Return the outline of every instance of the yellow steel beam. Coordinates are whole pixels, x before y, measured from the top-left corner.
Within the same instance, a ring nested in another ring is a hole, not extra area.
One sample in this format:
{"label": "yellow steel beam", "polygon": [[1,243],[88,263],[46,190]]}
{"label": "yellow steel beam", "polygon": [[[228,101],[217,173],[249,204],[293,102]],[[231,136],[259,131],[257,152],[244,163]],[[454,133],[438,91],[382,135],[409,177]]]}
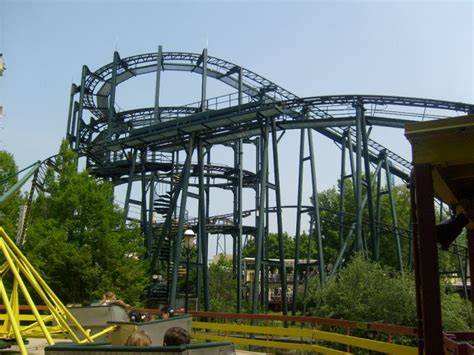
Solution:
{"label": "yellow steel beam", "polygon": [[[27,322],[36,321],[36,319],[34,315],[32,314],[20,314],[15,318],[17,319],[21,322]],[[0,321],[10,321],[10,320],[7,314],[0,314]],[[51,317],[51,315],[43,315],[42,317],[44,322],[47,322]]]}
{"label": "yellow steel beam", "polygon": [[[92,339],[94,340],[110,333],[116,330],[119,326],[117,325],[112,325],[107,327],[101,331],[91,336]],[[82,343],[86,342],[86,339],[80,342]]]}
{"label": "yellow steel beam", "polygon": [[34,302],[29,293],[26,287],[12,258],[11,254],[7,248],[4,239],[0,239],[0,248],[3,252],[4,256],[9,264],[12,272],[15,278],[18,282],[20,288],[28,304],[31,308],[31,310],[35,316],[38,322],[40,327],[44,333],[45,337],[49,345],[55,344],[49,333],[36,307]]}
{"label": "yellow steel beam", "polygon": [[[30,324],[26,326],[21,328],[22,332],[26,332],[37,327],[38,325],[38,321],[35,322]],[[43,316],[42,318],[42,322],[45,323],[52,321],[55,318],[51,315],[47,315],[49,316]],[[20,318],[20,323],[23,319],[24,318]],[[51,328],[47,326],[48,330]],[[35,318],[34,320],[36,320]]]}
{"label": "yellow steel beam", "polygon": [[15,319],[15,315],[9,300],[8,295],[6,291],[2,280],[0,280],[0,293],[7,312],[11,320],[11,326],[15,335],[16,342],[20,350],[22,355],[27,355],[26,348],[19,328],[19,323],[17,323]]}
{"label": "yellow steel beam", "polygon": [[[90,332],[86,331],[72,315],[68,309],[64,306],[47,284],[1,227],[0,228],[0,250],[6,261],[0,266],[0,283],[2,294],[2,300],[7,310],[7,314],[0,317],[3,322],[0,326],[0,337],[6,339],[16,338],[21,351],[26,354],[26,350],[22,349],[23,344],[22,337],[44,337],[50,345],[54,344],[53,336],[65,335],[77,343],[81,342],[80,335],[84,337],[83,342],[93,342]],[[46,316],[40,314],[26,286],[26,281],[30,284],[47,307],[50,314]],[[33,314],[20,315],[19,291],[27,302]],[[13,285],[9,299],[3,283],[3,278],[13,275]],[[77,327],[78,332],[73,331],[68,321]],[[21,322],[29,322],[28,326],[22,326]],[[58,324],[53,326],[45,324],[54,322]]]}
{"label": "yellow steel beam", "polygon": [[[15,317],[19,317],[19,312],[20,314],[19,307],[19,303],[18,286],[18,282],[15,278],[13,281],[11,296],[11,297],[10,301],[13,306],[13,309]],[[13,335],[11,332],[9,333],[12,335]]]}
{"label": "yellow steel beam", "polygon": [[32,284],[40,295],[45,303],[48,307],[50,312],[54,315],[57,322],[68,331],[74,342],[79,342],[80,340],[66,320],[67,318],[75,326],[78,332],[86,338],[88,342],[92,342],[93,340],[90,335],[63,304],[36,270],[30,263],[20,250],[6,233],[3,228],[0,227],[0,235],[11,250],[13,255],[15,255],[19,260],[23,270],[28,279]]}
{"label": "yellow steel beam", "polygon": [[2,276],[5,274],[9,271],[9,266],[7,262],[4,262],[0,267],[0,277],[4,277]]}

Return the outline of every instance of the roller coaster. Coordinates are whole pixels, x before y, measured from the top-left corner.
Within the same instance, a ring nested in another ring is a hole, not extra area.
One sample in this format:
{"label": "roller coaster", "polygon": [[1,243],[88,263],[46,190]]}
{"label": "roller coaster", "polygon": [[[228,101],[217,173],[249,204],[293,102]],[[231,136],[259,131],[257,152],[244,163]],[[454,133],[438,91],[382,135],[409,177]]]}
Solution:
{"label": "roller coaster", "polygon": [[[336,272],[351,251],[366,250],[374,259],[378,258],[381,238],[393,238],[400,271],[406,265],[402,259],[403,235],[410,233],[398,227],[393,196],[393,176],[408,182],[412,163],[371,138],[370,134],[373,127],[400,129],[407,123],[428,120],[434,120],[474,113],[474,104],[406,97],[371,95],[344,95],[300,97],[252,71],[227,61],[208,55],[207,48],[200,53],[164,52],[160,45],[157,52],[123,58],[115,51],[112,62],[94,71],[83,65],[80,84],[71,87],[66,136],[86,167],[98,178],[110,181],[117,187],[123,184],[125,191],[124,218],[131,219],[130,206],[136,206],[141,210],[139,219],[150,264],[150,275],[166,281],[151,289],[150,298],[156,304],[177,305],[179,270],[182,264],[182,242],[185,229],[192,228],[197,234],[197,260],[193,265],[198,271],[196,296],[202,297],[204,310],[209,310],[208,267],[210,235],[225,235],[232,239],[233,266],[237,281],[237,313],[242,311],[243,278],[242,273],[242,245],[247,238],[255,238],[255,272],[252,284],[251,309],[255,313],[263,299],[258,296],[264,293],[269,269],[277,267],[281,276],[281,310],[287,315],[289,303],[294,315],[301,274],[309,265],[301,257],[301,237],[304,230],[309,230],[317,246],[317,269],[321,284]],[[339,245],[337,257],[328,268],[318,197],[315,138],[322,135],[336,144],[340,152],[340,160],[333,163],[340,171],[340,204],[334,221],[339,227]],[[176,106],[162,105],[162,77],[164,72],[180,72],[196,74],[202,79],[198,102]],[[155,74],[155,101],[146,107],[121,110],[117,105],[116,98],[119,85],[146,74]],[[290,151],[297,161],[297,193],[291,205],[283,205],[282,197],[286,182],[281,179],[282,162],[279,153],[283,149]],[[285,209],[293,210],[296,215],[294,231],[295,255],[287,255],[283,241]],[[279,262],[271,261],[267,255],[267,236],[271,225],[276,225],[279,242]],[[230,87],[234,92],[211,98],[207,97],[208,79],[214,79]],[[346,215],[344,208],[345,181],[350,181],[354,194],[355,216]],[[387,224],[378,213],[382,194],[388,195],[393,219]],[[219,147],[226,149],[228,164],[217,163],[214,152]],[[295,271],[290,280],[286,274],[285,261],[293,257]],[[296,138],[289,143],[281,138],[289,131],[299,132],[299,145]],[[232,197],[224,203],[215,191],[230,191]],[[304,186],[310,186],[310,193],[304,196]],[[218,216],[210,213],[218,209]]]}

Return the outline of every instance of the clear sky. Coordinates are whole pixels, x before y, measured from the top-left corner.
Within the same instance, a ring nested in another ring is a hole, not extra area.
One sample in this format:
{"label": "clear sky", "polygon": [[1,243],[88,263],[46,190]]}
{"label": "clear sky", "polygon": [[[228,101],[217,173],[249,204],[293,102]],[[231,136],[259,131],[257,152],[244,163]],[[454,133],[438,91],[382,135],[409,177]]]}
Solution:
{"label": "clear sky", "polygon": [[[0,0],[0,53],[4,54],[7,69],[0,79],[0,103],[4,108],[5,117],[0,119],[0,148],[13,153],[20,168],[57,153],[61,139],[65,135],[70,86],[72,82],[79,83],[82,65],[86,64],[92,71],[112,61],[114,49],[123,57],[156,51],[160,43],[165,51],[201,52],[207,46],[210,55],[238,64],[267,78],[302,97],[335,94],[374,94],[419,97],[474,103],[473,74],[473,1],[175,1],[91,1]],[[161,105],[199,101],[199,91],[189,88],[198,82],[182,82],[171,84],[174,78],[164,73],[163,98]],[[153,105],[153,81],[144,79],[142,89],[135,84],[118,93],[117,102],[123,108]],[[408,159],[410,150],[402,132],[381,136],[380,142]],[[335,185],[338,172],[336,166],[332,174],[327,168],[318,170],[320,189]],[[331,142],[324,142],[318,152],[318,164],[325,167],[331,164],[323,144],[334,146]],[[221,86],[210,87],[209,96],[221,94]],[[294,155],[281,154],[283,159],[293,159]]]}

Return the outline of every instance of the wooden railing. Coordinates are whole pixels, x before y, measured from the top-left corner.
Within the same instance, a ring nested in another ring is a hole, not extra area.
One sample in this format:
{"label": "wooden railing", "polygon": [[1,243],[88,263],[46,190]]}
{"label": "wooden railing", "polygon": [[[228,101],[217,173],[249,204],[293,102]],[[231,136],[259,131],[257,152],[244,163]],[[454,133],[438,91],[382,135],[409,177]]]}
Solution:
{"label": "wooden railing", "polygon": [[474,346],[469,343],[474,341],[474,332],[444,332],[444,354],[461,355],[470,355],[474,354]]}

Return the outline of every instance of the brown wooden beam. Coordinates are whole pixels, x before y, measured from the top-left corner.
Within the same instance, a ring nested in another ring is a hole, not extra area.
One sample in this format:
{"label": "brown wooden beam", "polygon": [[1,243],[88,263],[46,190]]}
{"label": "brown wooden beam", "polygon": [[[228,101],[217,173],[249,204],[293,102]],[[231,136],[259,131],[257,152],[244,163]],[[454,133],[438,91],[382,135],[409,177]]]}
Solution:
{"label": "brown wooden beam", "polygon": [[416,323],[418,334],[418,354],[423,355],[424,349],[423,317],[422,309],[421,294],[421,280],[419,264],[420,260],[419,253],[419,243],[418,226],[416,205],[415,184],[415,180],[414,171],[412,171],[410,178],[410,192],[412,231],[413,255],[413,262],[415,266],[415,281],[417,321]]}
{"label": "brown wooden beam", "polygon": [[467,231],[466,236],[468,244],[469,269],[470,275],[469,280],[470,278],[470,296],[472,308],[471,313],[471,327],[473,323],[474,324],[474,284],[473,280],[474,270],[474,229],[468,227]]}
{"label": "brown wooden beam", "polygon": [[420,293],[423,322],[424,344],[425,354],[443,354],[443,343],[441,309],[438,258],[434,204],[434,196],[432,174],[432,167],[428,164],[414,164],[416,212],[418,234],[419,259],[415,266],[419,273],[420,279],[417,285]]}

